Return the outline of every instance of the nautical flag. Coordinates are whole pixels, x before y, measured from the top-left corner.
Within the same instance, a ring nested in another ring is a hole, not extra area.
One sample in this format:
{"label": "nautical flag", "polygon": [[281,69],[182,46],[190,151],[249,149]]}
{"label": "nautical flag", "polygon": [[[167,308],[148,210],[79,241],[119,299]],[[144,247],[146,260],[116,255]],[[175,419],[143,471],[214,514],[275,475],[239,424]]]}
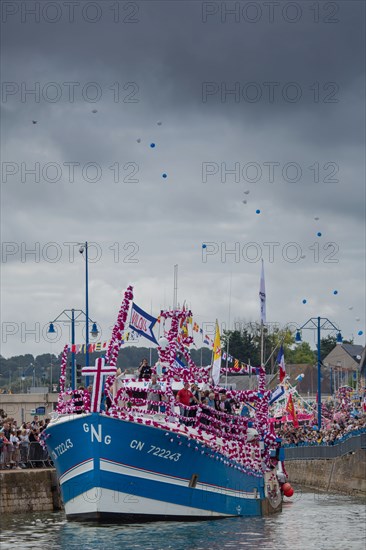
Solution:
{"label": "nautical flag", "polygon": [[248,365],[244,363],[241,363],[242,371],[246,373],[248,373],[249,372]]}
{"label": "nautical flag", "polygon": [[296,410],[293,401],[292,396],[293,395],[289,394],[288,401],[286,406],[286,410],[289,414],[293,421],[293,425],[295,428],[299,427],[299,423],[298,423]]}
{"label": "nautical flag", "polygon": [[270,398],[269,405],[270,405],[280,398],[285,392],[285,390],[283,386],[277,386],[277,387],[272,393]]}
{"label": "nautical flag", "polygon": [[238,372],[240,371],[240,366],[239,361],[240,360],[236,359],[235,358],[234,363],[233,369]]}
{"label": "nautical flag", "polygon": [[193,330],[193,331],[198,332],[199,330],[199,325],[195,322],[194,321]]}
{"label": "nautical flag", "polygon": [[279,367],[279,383],[281,384],[285,378],[286,374],[285,364],[284,355],[283,345],[281,345],[276,361],[278,363]]}
{"label": "nautical flag", "polygon": [[203,342],[203,343],[208,344],[209,344],[209,339],[208,335],[205,335]]}
{"label": "nautical flag", "polygon": [[[157,319],[153,317],[133,303],[132,305],[131,318],[129,326],[136,332],[154,343],[158,343],[152,331],[152,329],[157,320]],[[128,338],[125,339],[128,340]]]}
{"label": "nautical flag", "polygon": [[176,357],[173,363],[173,367],[178,368],[187,368],[187,364],[186,366],[178,357]]}
{"label": "nautical flag", "polygon": [[259,293],[260,301],[260,313],[261,323],[265,324],[266,322],[266,299],[265,284],[264,271],[264,267],[263,258],[262,261],[262,266],[261,270],[260,287]]}
{"label": "nautical flag", "polygon": [[214,343],[213,348],[213,353],[212,374],[212,378],[215,385],[219,383],[221,363],[221,342],[218,322],[216,319],[216,327]]}

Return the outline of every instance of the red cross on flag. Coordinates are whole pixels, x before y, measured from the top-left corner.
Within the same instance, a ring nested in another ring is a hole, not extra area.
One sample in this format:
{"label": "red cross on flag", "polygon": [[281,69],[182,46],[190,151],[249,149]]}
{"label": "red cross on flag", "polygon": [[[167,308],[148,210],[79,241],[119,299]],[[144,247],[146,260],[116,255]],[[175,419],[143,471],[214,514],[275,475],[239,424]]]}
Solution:
{"label": "red cross on flag", "polygon": [[101,396],[102,392],[103,378],[105,376],[116,374],[116,366],[105,365],[105,358],[97,358],[94,366],[86,366],[82,368],[82,375],[87,376],[94,376],[92,395],[91,400],[91,412],[99,412],[100,410]]}

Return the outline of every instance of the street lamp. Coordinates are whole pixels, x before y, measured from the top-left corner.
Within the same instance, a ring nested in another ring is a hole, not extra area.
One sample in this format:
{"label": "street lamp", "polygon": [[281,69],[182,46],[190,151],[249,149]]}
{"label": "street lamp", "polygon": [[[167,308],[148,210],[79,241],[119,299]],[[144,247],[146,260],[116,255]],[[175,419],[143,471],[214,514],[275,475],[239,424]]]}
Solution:
{"label": "street lamp", "polygon": [[317,329],[317,357],[318,375],[317,379],[318,391],[318,430],[322,429],[321,428],[321,351],[320,347],[321,343],[321,330],[337,331],[337,335],[336,340],[338,345],[342,343],[342,336],[340,331],[329,319],[325,318],[318,317],[316,318],[311,318],[305,323],[297,329],[295,337],[295,342],[298,343],[302,341],[301,330],[306,329]]}
{"label": "street lamp", "polygon": [[[75,374],[75,362],[76,358],[75,349],[75,323],[80,322],[80,317],[85,316],[86,319],[87,317],[86,313],[82,310],[76,309],[69,310],[64,310],[51,322],[49,326],[48,333],[51,334],[56,333],[54,323],[59,322],[71,322],[71,343],[72,347],[71,350],[72,354],[71,373],[71,385],[72,389],[76,389]],[[88,318],[87,327],[89,327],[89,320],[92,324],[91,336],[97,337],[99,333],[96,323]],[[86,353],[89,345],[89,336],[87,332],[86,339]],[[52,385],[52,379],[51,381],[51,387]]]}

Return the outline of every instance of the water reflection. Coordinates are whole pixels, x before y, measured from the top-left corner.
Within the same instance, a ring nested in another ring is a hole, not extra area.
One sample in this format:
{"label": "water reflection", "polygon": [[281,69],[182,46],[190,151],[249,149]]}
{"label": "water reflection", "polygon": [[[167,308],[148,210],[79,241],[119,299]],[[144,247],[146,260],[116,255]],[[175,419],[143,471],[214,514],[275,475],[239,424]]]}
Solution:
{"label": "water reflection", "polygon": [[364,501],[343,496],[297,491],[297,497],[285,503],[282,514],[264,518],[236,518],[224,520],[192,523],[158,523],[127,525],[102,525],[70,523],[66,521],[63,513],[40,513],[3,516],[1,520],[2,533],[1,538],[1,550],[17,547],[37,549],[41,548],[67,550],[109,550],[113,547],[125,549],[158,550],[201,550],[231,548],[255,549],[308,550],[364,550],[366,517]]}

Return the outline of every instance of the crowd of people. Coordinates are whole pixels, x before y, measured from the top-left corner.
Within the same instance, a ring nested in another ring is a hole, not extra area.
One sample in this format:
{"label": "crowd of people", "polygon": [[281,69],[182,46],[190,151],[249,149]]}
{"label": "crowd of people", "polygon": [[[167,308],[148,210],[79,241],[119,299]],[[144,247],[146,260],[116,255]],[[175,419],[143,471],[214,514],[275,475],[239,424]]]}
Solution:
{"label": "crowd of people", "polygon": [[[200,420],[201,424],[208,424],[211,418],[215,417],[215,411],[226,413],[230,415],[239,414],[241,409],[240,404],[235,401],[235,399],[229,397],[224,388],[219,392],[214,392],[208,389],[201,388],[195,383],[191,383],[185,381],[182,388],[175,393],[176,403],[179,405],[181,420],[183,424],[189,425],[193,423],[197,412],[197,405],[199,405],[203,414]],[[147,359],[143,359],[137,371],[139,381],[149,382],[147,389],[147,394],[141,392],[135,397],[142,397],[145,395],[147,399],[147,410],[154,412],[165,412],[165,396],[160,394],[162,387],[157,376],[149,365]]]}
{"label": "crowd of people", "polygon": [[34,416],[33,422],[26,422],[18,426],[17,421],[13,418],[6,418],[1,421],[0,426],[0,469],[4,470],[9,469],[23,469],[27,468],[52,465],[47,453],[39,443],[41,433],[47,426],[50,420],[40,420],[38,416]]}
{"label": "crowd of people", "polygon": [[[282,445],[334,445],[351,433],[356,432],[366,432],[366,413],[365,400],[357,405],[350,405],[349,399],[339,406],[334,403],[324,408],[326,416],[323,420],[322,429],[318,430],[316,419],[316,410],[312,421],[301,422],[296,428],[292,422],[274,423],[275,433],[282,441]],[[35,415],[32,422],[26,422],[19,426],[14,418],[5,418],[0,423],[0,469],[15,469],[53,465],[40,443],[40,435],[47,426],[49,419],[41,420]],[[196,420],[198,407],[200,411],[199,422],[206,425],[210,424],[215,418],[219,420],[221,412],[229,415],[250,416],[248,407],[238,402],[227,394],[225,388],[216,393],[210,389],[200,388],[197,384],[185,381],[182,388],[176,392],[175,399],[180,411],[180,422],[186,425],[192,425]],[[138,376],[140,381],[149,382],[144,392],[133,392],[133,397],[139,398],[143,397],[147,399],[147,411],[152,412],[165,412],[166,406],[166,397],[162,391],[162,385],[145,358],[138,367]],[[81,385],[78,389],[83,391],[74,395],[74,404],[80,413],[84,411],[84,404],[82,396],[84,389]],[[105,396],[104,408],[108,410],[111,405],[110,397]],[[91,387],[87,390],[91,392]]]}
{"label": "crowd of people", "polygon": [[313,422],[307,423],[301,423],[298,427],[294,427],[293,423],[288,422],[283,424],[276,429],[276,433],[282,440],[282,445],[294,445],[298,446],[307,445],[334,445],[338,443],[351,433],[366,432],[366,414],[362,408],[356,408],[351,411],[345,411],[333,414],[333,419],[323,419],[321,430],[318,430],[317,424]]}

